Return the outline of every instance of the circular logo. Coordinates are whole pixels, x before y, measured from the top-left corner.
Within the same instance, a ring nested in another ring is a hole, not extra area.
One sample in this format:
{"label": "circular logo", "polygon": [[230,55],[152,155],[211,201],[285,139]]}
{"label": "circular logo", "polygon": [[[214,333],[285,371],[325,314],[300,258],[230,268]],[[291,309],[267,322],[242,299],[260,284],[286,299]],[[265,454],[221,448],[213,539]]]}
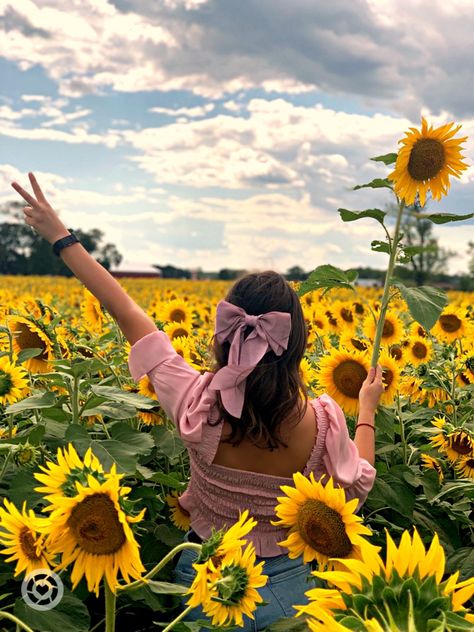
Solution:
{"label": "circular logo", "polygon": [[64,591],[64,586],[60,577],[54,572],[47,569],[37,569],[27,575],[22,582],[21,591],[23,599],[32,609],[43,611],[52,609],[61,601]]}

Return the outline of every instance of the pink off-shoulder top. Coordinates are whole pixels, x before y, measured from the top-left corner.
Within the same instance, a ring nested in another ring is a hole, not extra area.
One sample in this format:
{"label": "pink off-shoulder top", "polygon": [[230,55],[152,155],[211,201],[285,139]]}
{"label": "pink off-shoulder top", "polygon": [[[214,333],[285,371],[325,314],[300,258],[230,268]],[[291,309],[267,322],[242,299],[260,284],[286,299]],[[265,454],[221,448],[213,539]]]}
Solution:
{"label": "pink off-shoulder top", "polygon": [[[144,336],[131,347],[128,360],[129,370],[134,380],[138,381],[147,375],[156,393],[159,403],[174,423],[189,453],[191,473],[189,486],[180,499],[180,504],[190,515],[192,529],[204,539],[210,535],[212,527],[219,529],[226,525],[230,527],[239,518],[239,511],[246,509],[259,522],[247,538],[254,543],[258,557],[272,557],[288,551],[276,543],[286,538],[286,530],[271,524],[270,520],[277,520],[274,510],[282,485],[293,485],[292,478],[256,473],[213,464],[224,424],[209,425],[208,420],[215,422],[219,421],[215,392],[208,387],[214,373],[201,373],[193,368],[174,350],[167,335],[160,330]],[[326,394],[310,401],[317,420],[318,431],[314,446],[303,472],[307,476],[312,471],[317,479],[327,473],[345,489],[347,499],[358,498],[361,507],[375,481],[375,469],[364,459],[360,457],[356,446],[349,436],[344,414],[336,402]]]}

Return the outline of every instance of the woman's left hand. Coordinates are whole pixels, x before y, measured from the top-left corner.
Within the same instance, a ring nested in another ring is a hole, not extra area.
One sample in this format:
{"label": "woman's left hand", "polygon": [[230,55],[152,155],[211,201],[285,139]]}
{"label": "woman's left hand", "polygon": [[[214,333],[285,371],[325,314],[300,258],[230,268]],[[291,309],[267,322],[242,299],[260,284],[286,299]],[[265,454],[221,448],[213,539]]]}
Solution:
{"label": "woman's left hand", "polygon": [[55,211],[47,201],[33,173],[28,173],[29,179],[36,197],[33,197],[16,182],[10,184],[23,198],[30,205],[23,208],[25,215],[25,222],[32,227],[45,239],[52,244],[59,239],[71,233],[64,225]]}

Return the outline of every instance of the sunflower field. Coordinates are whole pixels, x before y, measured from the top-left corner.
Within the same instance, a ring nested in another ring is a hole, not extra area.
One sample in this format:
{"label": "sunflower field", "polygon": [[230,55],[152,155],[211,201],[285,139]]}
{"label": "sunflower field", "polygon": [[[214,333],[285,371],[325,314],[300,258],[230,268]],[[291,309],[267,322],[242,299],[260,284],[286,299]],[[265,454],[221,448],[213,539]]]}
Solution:
{"label": "sunflower field", "polygon": [[[189,481],[189,460],[177,431],[162,409],[148,377],[134,382],[127,362],[131,348],[114,319],[77,278],[0,276],[0,581],[0,616],[2,629],[49,632],[129,632],[239,629],[263,602],[257,590],[266,584],[264,562],[257,563],[254,546],[245,539],[257,522],[244,508],[237,522],[201,543],[184,541],[191,521],[178,502]],[[300,371],[311,399],[327,393],[342,407],[353,437],[360,388],[370,369],[378,362],[383,368],[384,392],[376,416],[376,483],[358,514],[358,498],[347,502],[343,491],[330,479],[324,481],[296,473],[275,506],[275,523],[289,529],[284,544],[291,558],[301,557],[313,567],[306,603],[294,604],[295,616],[272,624],[267,632],[289,631],[436,632],[474,629],[472,598],[474,591],[474,293],[442,293],[432,287],[408,288],[392,277],[395,264],[414,253],[403,247],[399,230],[405,203],[424,202],[428,189],[436,200],[448,191],[446,159],[454,176],[464,169],[450,124],[433,131],[423,120],[422,130],[407,134],[402,151],[372,159],[396,168],[389,176],[358,187],[391,188],[400,206],[393,235],[386,229],[384,213],[376,208],[358,212],[339,209],[342,221],[375,220],[385,229],[387,241],[372,241],[373,249],[390,255],[384,289],[356,288],[354,273],[322,265],[297,287],[309,335]],[[121,286],[168,336],[176,352],[200,373],[214,370],[211,345],[216,307],[230,285],[224,282],[122,279]],[[195,576],[186,586],[174,582],[173,570],[178,554],[188,548],[196,553]],[[473,217],[433,214],[423,216],[438,224]],[[185,615],[195,608],[202,608],[202,618],[190,623]],[[36,586],[29,583],[35,572],[40,578]]]}

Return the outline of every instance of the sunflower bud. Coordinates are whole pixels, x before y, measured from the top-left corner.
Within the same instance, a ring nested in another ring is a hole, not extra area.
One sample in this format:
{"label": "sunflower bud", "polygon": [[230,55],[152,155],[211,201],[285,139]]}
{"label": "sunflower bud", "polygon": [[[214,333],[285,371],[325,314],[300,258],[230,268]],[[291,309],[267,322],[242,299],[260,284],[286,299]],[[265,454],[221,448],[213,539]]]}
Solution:
{"label": "sunflower bud", "polygon": [[36,465],[39,459],[40,454],[40,450],[35,446],[30,444],[27,440],[26,442],[17,446],[16,447],[13,452],[13,459],[15,463],[18,467],[32,467]]}

